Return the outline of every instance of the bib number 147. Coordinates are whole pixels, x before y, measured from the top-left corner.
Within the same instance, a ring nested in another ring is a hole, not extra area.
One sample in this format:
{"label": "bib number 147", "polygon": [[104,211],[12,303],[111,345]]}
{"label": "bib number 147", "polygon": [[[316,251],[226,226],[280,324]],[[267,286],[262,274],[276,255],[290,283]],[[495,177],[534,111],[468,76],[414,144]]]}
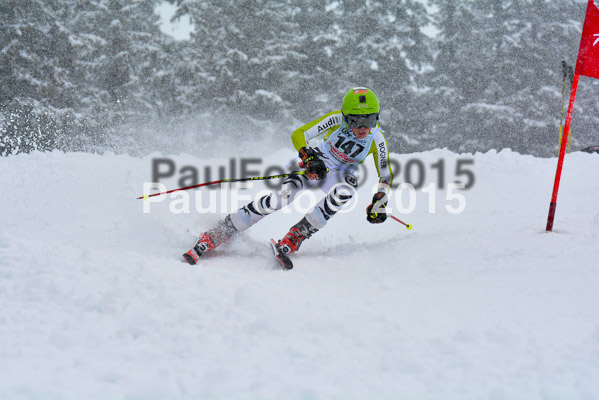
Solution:
{"label": "bib number 147", "polygon": [[[351,157],[355,157],[363,151],[365,147],[362,145],[352,140],[345,136],[339,136],[337,141],[333,146],[343,151],[347,155]],[[353,147],[357,147],[355,151],[352,153]]]}

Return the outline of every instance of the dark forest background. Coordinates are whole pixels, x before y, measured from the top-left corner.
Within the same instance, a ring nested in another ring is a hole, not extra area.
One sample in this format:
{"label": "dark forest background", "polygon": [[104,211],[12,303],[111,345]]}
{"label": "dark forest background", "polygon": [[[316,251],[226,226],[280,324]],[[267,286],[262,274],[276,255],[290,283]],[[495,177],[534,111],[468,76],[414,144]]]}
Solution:
{"label": "dark forest background", "polygon": [[[190,40],[177,41],[161,32],[155,0],[1,0],[0,5],[0,155],[6,155],[35,150],[148,152],[160,149],[150,137],[160,137],[163,145],[172,142],[202,144],[203,135],[221,134],[242,143],[252,137],[279,142],[300,125],[339,107],[343,95],[352,85],[373,87],[382,102],[381,122],[394,151],[409,152],[444,147],[463,153],[508,148],[523,153],[544,156],[556,156],[562,98],[562,60],[575,64],[586,7],[586,0],[429,0],[426,7],[421,2],[409,0],[358,1],[348,0],[252,0],[173,0],[180,16],[189,16],[195,28]],[[573,150],[599,143],[599,81],[582,77],[573,120]],[[138,146],[145,136],[152,145]]]}

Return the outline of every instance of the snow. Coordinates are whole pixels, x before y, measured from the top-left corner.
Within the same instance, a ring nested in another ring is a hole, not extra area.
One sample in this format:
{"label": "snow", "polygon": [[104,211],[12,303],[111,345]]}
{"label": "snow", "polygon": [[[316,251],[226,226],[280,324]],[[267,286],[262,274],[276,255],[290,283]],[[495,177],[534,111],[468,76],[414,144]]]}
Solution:
{"label": "snow", "polygon": [[179,41],[189,40],[195,28],[189,15],[185,15],[173,21],[172,19],[177,10],[177,6],[171,4],[166,1],[162,1],[155,7],[154,12],[160,16],[160,27],[161,31]]}
{"label": "snow", "polygon": [[[180,255],[192,245],[195,236],[224,215],[170,212],[170,199],[151,204],[150,213],[143,213],[142,188],[151,178],[152,156],[136,158],[127,155],[42,152],[0,158],[0,388],[0,399],[400,399],[587,399],[599,397],[599,262],[598,155],[575,152],[566,156],[553,234],[544,231],[557,159],[534,158],[509,151],[463,154],[439,150],[416,154],[392,155],[404,167],[409,159],[419,159],[426,167],[428,185],[438,174],[429,166],[442,158],[445,162],[445,184],[453,182],[457,159],[471,159],[476,179],[473,188],[461,192],[467,204],[463,213],[450,214],[445,190],[436,189],[433,214],[429,194],[416,189],[416,209],[409,215],[394,214],[415,226],[411,232],[392,220],[377,226],[367,224],[363,210],[370,201],[375,175],[371,169],[359,192],[354,212],[340,214],[301,247],[291,271],[276,270],[267,242],[270,237],[280,238],[301,216],[295,211],[276,213],[209,255],[195,268],[180,262]],[[186,154],[171,157],[179,167],[193,164],[202,174],[206,165],[229,165],[229,158],[202,159]],[[268,160],[284,165],[295,154],[289,149],[270,152]],[[169,189],[177,186],[178,175],[163,182]],[[245,194],[265,189],[261,182]],[[189,195],[216,193],[204,188]],[[399,183],[406,177],[401,170],[396,176]],[[407,204],[407,191],[400,197]]]}

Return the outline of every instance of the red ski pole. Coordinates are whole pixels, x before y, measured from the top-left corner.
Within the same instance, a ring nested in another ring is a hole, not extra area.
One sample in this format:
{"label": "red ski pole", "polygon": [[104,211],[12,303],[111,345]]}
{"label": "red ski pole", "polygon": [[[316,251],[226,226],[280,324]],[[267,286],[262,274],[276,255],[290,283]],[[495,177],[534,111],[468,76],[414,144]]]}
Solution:
{"label": "red ski pole", "polygon": [[230,178],[218,180],[180,188],[169,190],[169,191],[151,194],[144,194],[136,199],[147,199],[155,196],[168,194],[173,192],[187,190],[217,184],[229,182],[239,182],[259,180],[273,179],[286,177],[292,174],[304,174],[306,171],[296,171],[285,174],[276,175],[268,176],[254,177],[235,179]]}
{"label": "red ski pole", "polygon": [[396,217],[392,215],[389,215],[391,218],[407,227],[405,228],[409,230],[413,229],[412,228],[412,225],[408,223],[406,223]]}

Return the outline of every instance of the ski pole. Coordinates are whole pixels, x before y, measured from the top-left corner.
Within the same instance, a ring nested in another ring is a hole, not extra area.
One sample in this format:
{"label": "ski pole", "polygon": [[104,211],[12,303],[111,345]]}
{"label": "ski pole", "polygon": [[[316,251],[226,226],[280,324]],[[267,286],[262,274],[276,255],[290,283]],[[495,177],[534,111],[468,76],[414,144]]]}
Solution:
{"label": "ski pole", "polygon": [[567,63],[563,59],[562,64],[562,76],[563,76],[562,95],[561,110],[560,121],[559,134],[558,147],[558,151],[561,144],[562,137],[563,123],[563,114],[564,108],[565,94],[566,80],[568,73],[568,67]]}
{"label": "ski pole", "polygon": [[136,199],[147,199],[150,197],[168,194],[173,192],[187,190],[206,186],[223,183],[236,182],[241,182],[259,180],[263,180],[280,178],[287,177],[293,174],[304,174],[306,171],[294,171],[289,173],[277,175],[243,178],[236,179],[232,178],[218,180],[194,185],[175,189],[164,192],[151,194],[144,194]]}
{"label": "ski pole", "polygon": [[408,223],[406,223],[402,221],[396,217],[392,215],[389,215],[391,218],[407,227],[405,228],[409,230],[413,229],[412,228],[412,225]]}
{"label": "ski pole", "polygon": [[[570,86],[574,85],[573,84],[574,75],[574,71],[572,66],[568,66],[568,79],[569,77]],[[571,132],[571,128],[569,129],[568,140],[568,153],[570,153],[571,149],[571,140],[572,136]]]}

